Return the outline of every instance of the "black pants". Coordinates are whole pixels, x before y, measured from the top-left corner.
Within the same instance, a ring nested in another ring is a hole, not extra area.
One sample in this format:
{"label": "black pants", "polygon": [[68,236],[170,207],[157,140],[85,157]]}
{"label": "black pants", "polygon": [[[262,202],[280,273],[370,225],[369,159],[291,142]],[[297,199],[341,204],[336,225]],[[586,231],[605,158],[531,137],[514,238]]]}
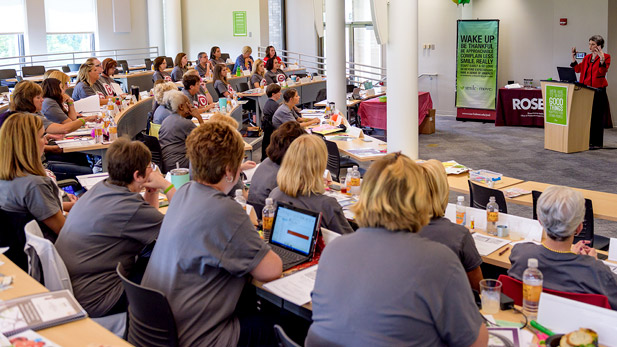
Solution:
{"label": "black pants", "polygon": [[589,141],[591,146],[595,146],[602,147],[603,145],[604,118],[609,106],[608,99],[606,92],[606,88],[600,88],[595,92],[591,116],[590,135]]}

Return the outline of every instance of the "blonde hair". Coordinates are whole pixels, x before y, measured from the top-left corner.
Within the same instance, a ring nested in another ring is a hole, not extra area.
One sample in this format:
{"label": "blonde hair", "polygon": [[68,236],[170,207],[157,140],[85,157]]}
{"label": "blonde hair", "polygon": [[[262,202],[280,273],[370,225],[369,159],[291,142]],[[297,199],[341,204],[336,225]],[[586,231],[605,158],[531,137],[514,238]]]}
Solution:
{"label": "blonde hair", "polygon": [[209,121],[217,121],[222,122],[229,125],[234,129],[238,129],[238,122],[233,118],[218,112],[209,117]]}
{"label": "blonde hair", "polygon": [[444,217],[449,198],[449,186],[446,173],[442,163],[434,159],[430,160],[419,164],[423,170],[425,179],[426,179],[431,206],[431,219]]}
{"label": "blonde hair", "polygon": [[99,59],[92,57],[86,60],[83,64],[81,64],[78,72],[78,76],[77,78],[78,82],[83,82],[89,85],[93,84],[90,79],[89,74],[90,71],[94,68],[95,68],[95,64],[94,61]]}
{"label": "blonde hair", "polygon": [[16,112],[27,112],[36,113],[36,107],[33,101],[35,97],[39,95],[43,96],[43,91],[41,87],[33,81],[25,80],[18,83],[17,84],[11,96],[11,100],[9,106],[9,110]]}
{"label": "blonde hair", "polygon": [[[252,72],[253,74],[257,74],[263,77],[264,77],[265,73],[265,65],[262,59],[258,59],[254,61],[253,66]],[[260,65],[264,67],[262,71],[262,73],[258,73],[258,68]]]}
{"label": "blonde hair", "polygon": [[242,49],[242,54],[251,54],[252,52],[252,48],[249,46],[244,46]]}
{"label": "blonde hair", "polygon": [[153,89],[153,95],[156,102],[160,105],[164,103],[164,100],[163,102],[165,92],[172,90],[178,90],[178,88],[175,83],[171,82],[163,82],[165,83],[160,83],[155,85]]}
{"label": "blonde hair", "polygon": [[43,80],[49,78],[50,76],[53,72],[59,71],[61,70],[55,69],[49,69],[45,71],[43,75]]}
{"label": "blonde hair", "polygon": [[323,176],[327,163],[327,150],[324,141],[315,135],[310,135],[306,134],[299,137],[293,141],[287,150],[282,162],[281,167],[277,175],[277,182],[281,191],[291,197],[304,196],[312,194],[323,194],[325,190],[323,180]]}
{"label": "blonde hair", "polygon": [[3,149],[0,152],[0,180],[12,180],[17,177],[22,177],[29,174],[41,176],[46,176],[39,153],[38,132],[43,126],[43,122],[39,117],[32,114],[24,113],[15,113],[8,117],[0,130],[0,147]]}
{"label": "blonde hair", "polygon": [[62,83],[60,84],[66,86],[70,81],[70,77],[66,74],[60,71],[54,71],[50,73],[47,78],[53,78],[57,79]]}
{"label": "blonde hair", "polygon": [[194,69],[190,69],[186,71],[183,75],[184,76],[182,77],[187,76],[193,75],[200,76],[198,71]]}
{"label": "blonde hair", "polygon": [[429,222],[429,215],[431,207],[429,203],[428,190],[421,168],[406,156],[399,153],[391,153],[372,164],[364,177],[361,189],[360,200],[350,209],[355,213],[356,221],[360,227],[378,227],[390,230],[406,230],[414,233],[418,231]]}

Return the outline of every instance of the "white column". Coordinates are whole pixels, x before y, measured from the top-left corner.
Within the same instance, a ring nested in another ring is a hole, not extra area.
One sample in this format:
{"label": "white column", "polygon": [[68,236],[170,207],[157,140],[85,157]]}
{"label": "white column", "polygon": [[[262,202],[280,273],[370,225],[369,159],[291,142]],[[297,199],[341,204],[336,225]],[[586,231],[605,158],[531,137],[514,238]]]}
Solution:
{"label": "white column", "polygon": [[165,55],[175,58],[176,53],[182,52],[182,25],[181,4],[181,0],[164,0],[164,14],[163,12],[164,24],[165,50]]}
{"label": "white column", "polygon": [[26,14],[26,24],[25,29],[26,31],[24,37],[25,54],[29,55],[40,54],[47,54],[47,37],[45,13],[44,0],[25,0],[24,2]]}
{"label": "white column", "polygon": [[165,48],[163,14],[163,0],[148,0],[147,3],[148,27],[149,39],[149,47],[159,47],[159,55],[165,55]]}
{"label": "white column", "polygon": [[327,31],[326,55],[327,91],[328,101],[336,103],[336,108],[346,117],[347,116],[346,97],[346,75],[345,42],[345,1],[339,0],[326,0],[326,33]]}
{"label": "white column", "polygon": [[402,151],[402,153],[414,159],[418,158],[419,125],[418,118],[418,0],[390,0],[388,15],[388,28],[389,36],[387,46],[387,142],[388,152]]}

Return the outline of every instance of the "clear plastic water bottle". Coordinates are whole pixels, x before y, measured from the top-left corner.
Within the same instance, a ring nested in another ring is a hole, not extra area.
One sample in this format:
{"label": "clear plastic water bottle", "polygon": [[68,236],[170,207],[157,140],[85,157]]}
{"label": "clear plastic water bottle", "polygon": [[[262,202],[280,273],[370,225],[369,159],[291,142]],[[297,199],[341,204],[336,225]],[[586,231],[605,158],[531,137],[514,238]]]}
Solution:
{"label": "clear plastic water bottle", "polygon": [[118,137],[117,130],[117,125],[114,120],[113,117],[110,121],[108,128],[109,140],[111,142],[115,141]]}
{"label": "clear plastic water bottle", "polygon": [[246,209],[246,205],[247,203],[243,195],[243,190],[241,189],[236,189],[235,194],[235,201],[239,203],[242,207],[245,211]]}
{"label": "clear plastic water bottle", "polygon": [[94,130],[95,138],[95,143],[103,143],[104,139],[103,134],[103,128],[101,124],[102,123],[97,123],[97,124]]}
{"label": "clear plastic water bottle", "polygon": [[495,200],[494,196],[489,197],[489,202],[486,207],[487,212],[487,216],[486,231],[489,235],[496,236],[497,234],[497,230],[496,226],[499,219],[499,207]]}
{"label": "clear plastic water bottle", "polygon": [[275,209],[273,203],[273,198],[267,198],[265,202],[265,206],[262,211],[262,217],[263,235],[265,240],[269,240],[269,237],[271,232],[274,219]]}
{"label": "clear plastic water bottle", "polygon": [[350,183],[352,196],[357,197],[360,193],[361,175],[358,169],[358,166],[353,166],[353,170],[352,170]]}
{"label": "clear plastic water bottle", "polygon": [[457,198],[456,213],[456,224],[465,226],[466,224],[466,208],[463,203],[464,203],[464,196],[458,196]]}
{"label": "clear plastic water bottle", "polygon": [[528,319],[535,319],[537,316],[539,300],[543,285],[543,275],[538,268],[538,260],[535,258],[528,258],[528,267],[523,274],[523,312],[527,315]]}
{"label": "clear plastic water bottle", "polygon": [[351,195],[351,178],[352,170],[350,170],[348,169],[346,173],[345,183],[346,185],[346,195]]}

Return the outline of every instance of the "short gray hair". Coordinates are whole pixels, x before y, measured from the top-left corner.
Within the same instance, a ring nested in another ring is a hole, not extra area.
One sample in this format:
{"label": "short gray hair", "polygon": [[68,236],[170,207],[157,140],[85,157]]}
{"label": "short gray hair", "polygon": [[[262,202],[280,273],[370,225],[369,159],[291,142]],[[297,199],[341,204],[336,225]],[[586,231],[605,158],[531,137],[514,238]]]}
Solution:
{"label": "short gray hair", "polygon": [[166,108],[173,112],[177,114],[179,106],[189,101],[188,97],[183,93],[179,91],[175,90],[176,91],[169,91],[164,94],[163,102]]}
{"label": "short gray hair", "polygon": [[567,187],[559,186],[549,186],[541,195],[537,203],[537,212],[538,218],[546,231],[548,237],[557,241],[564,241],[573,235],[579,225],[583,222],[585,213],[585,201],[583,195],[579,192]]}
{"label": "short gray hair", "polygon": [[178,90],[178,86],[175,83],[171,82],[166,82],[164,83],[160,83],[154,86],[153,95],[155,100],[159,105],[164,103],[164,100],[163,102],[165,92],[172,90]]}

